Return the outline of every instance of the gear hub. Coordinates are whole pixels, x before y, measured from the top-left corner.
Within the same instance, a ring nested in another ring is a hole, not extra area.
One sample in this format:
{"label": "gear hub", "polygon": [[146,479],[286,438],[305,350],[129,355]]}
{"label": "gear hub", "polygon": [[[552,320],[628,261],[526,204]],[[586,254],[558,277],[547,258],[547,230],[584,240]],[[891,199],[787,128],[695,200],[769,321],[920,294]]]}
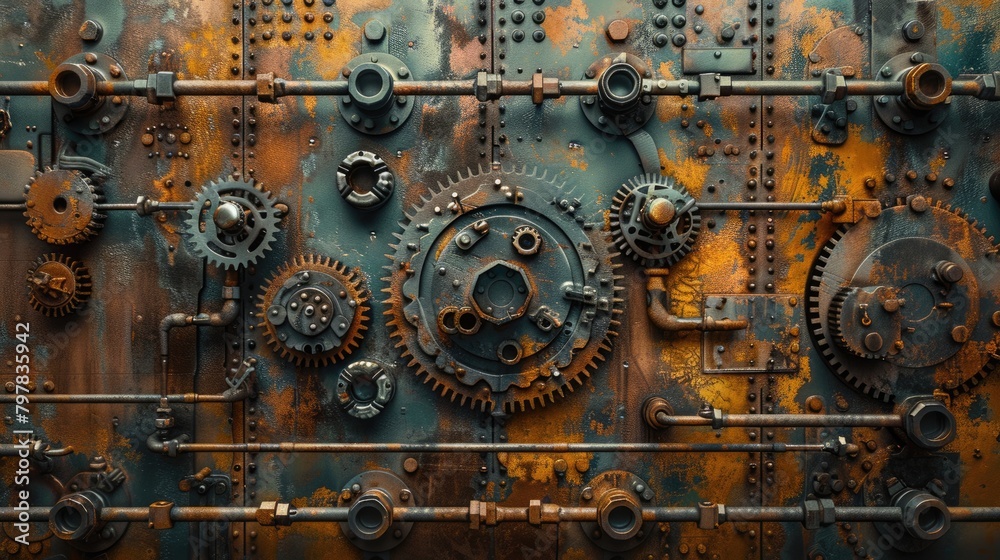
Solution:
{"label": "gear hub", "polygon": [[659,268],[671,266],[691,251],[700,230],[701,217],[694,200],[685,189],[668,178],[656,175],[644,175],[632,179],[618,190],[612,201],[610,220],[616,246],[624,253],[646,267]]}

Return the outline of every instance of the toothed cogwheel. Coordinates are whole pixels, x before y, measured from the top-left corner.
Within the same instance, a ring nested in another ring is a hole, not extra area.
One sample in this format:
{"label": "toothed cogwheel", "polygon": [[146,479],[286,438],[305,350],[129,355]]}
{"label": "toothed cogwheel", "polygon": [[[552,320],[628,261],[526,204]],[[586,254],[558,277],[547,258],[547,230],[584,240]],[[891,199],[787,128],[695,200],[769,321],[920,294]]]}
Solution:
{"label": "toothed cogwheel", "polygon": [[94,237],[103,226],[104,215],[98,211],[97,206],[103,199],[100,192],[81,171],[56,168],[36,173],[24,190],[25,208],[24,216],[28,218],[27,223],[40,239],[50,244],[61,245],[80,243]]}
{"label": "toothed cogwheel", "polygon": [[50,317],[61,317],[73,312],[86,302],[91,293],[91,278],[88,270],[81,262],[66,256],[53,253],[39,257],[27,274],[27,283],[29,290],[29,302],[34,309]]}
{"label": "toothed cogwheel", "polygon": [[646,267],[670,267],[691,251],[700,229],[701,217],[695,201],[682,186],[663,176],[646,174],[632,179],[619,188],[612,201],[610,220],[615,246],[623,253]]}
{"label": "toothed cogwheel", "polygon": [[253,180],[238,180],[231,176],[219,182],[209,182],[197,196],[185,222],[184,236],[192,252],[198,256],[207,258],[210,264],[226,269],[233,270],[258,262],[270,248],[275,239],[281,217],[276,207],[276,202],[269,193],[258,188]]}
{"label": "toothed cogwheel", "polygon": [[954,395],[971,390],[994,368],[1000,336],[1000,314],[996,314],[1000,293],[1000,285],[994,280],[1000,272],[993,239],[960,211],[916,195],[882,211],[880,215],[840,229],[819,253],[808,282],[810,331],[824,360],[838,375],[861,392],[886,402],[917,395],[928,395],[939,389]]}
{"label": "toothed cogwheel", "polygon": [[259,298],[258,315],[267,341],[278,354],[298,365],[309,367],[323,366],[341,360],[357,348],[366,328],[369,294],[363,283],[359,273],[328,257],[309,255],[295,258],[278,269]]}
{"label": "toothed cogwheel", "polygon": [[511,412],[543,405],[582,384],[609,350],[621,310],[615,253],[599,222],[587,221],[582,201],[574,197],[572,190],[545,177],[521,171],[480,171],[439,186],[407,215],[388,272],[387,305],[391,334],[420,375],[446,398],[484,410]]}

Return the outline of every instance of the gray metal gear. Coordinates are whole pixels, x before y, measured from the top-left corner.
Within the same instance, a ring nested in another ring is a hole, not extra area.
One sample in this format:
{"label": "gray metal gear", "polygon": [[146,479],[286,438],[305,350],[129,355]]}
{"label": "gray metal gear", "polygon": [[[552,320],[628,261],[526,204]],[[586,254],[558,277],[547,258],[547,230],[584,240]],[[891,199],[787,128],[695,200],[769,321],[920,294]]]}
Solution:
{"label": "gray metal gear", "polygon": [[811,334],[825,362],[843,379],[862,393],[886,402],[942,390],[954,395],[972,390],[996,365],[995,350],[1000,340],[1000,314],[991,313],[1000,297],[1000,285],[992,281],[1000,271],[993,254],[998,250],[984,230],[959,211],[917,195],[883,210],[879,216],[839,229],[820,251],[807,282],[808,312]]}
{"label": "gray metal gear", "polygon": [[658,175],[645,174],[631,179],[619,188],[612,201],[610,223],[615,245],[620,251],[647,267],[670,267],[691,251],[700,230],[701,216],[695,201],[683,186],[675,184],[672,179]]}
{"label": "gray metal gear", "polygon": [[422,204],[408,213],[388,271],[388,323],[411,365],[445,396],[480,409],[512,412],[541,406],[581,385],[610,349],[610,338],[615,335],[621,304],[617,257],[601,224],[587,221],[582,200],[574,198],[572,190],[534,173],[497,170],[481,172],[456,179],[425,196]]}
{"label": "gray metal gear", "polygon": [[269,193],[258,188],[253,179],[245,180],[236,179],[231,176],[223,180],[207,184],[197,196],[185,222],[184,236],[191,250],[198,256],[207,258],[212,265],[232,270],[258,262],[270,248],[275,239],[281,217],[275,201]]}

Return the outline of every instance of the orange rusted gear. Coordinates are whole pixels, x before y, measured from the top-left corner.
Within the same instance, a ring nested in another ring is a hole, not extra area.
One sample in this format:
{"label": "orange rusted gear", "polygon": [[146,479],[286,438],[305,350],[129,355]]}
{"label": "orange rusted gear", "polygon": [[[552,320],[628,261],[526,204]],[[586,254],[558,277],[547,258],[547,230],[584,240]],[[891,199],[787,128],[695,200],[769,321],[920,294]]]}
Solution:
{"label": "orange rusted gear", "polygon": [[[571,189],[554,183],[544,175],[521,171],[481,169],[433,189],[405,216],[386,279],[388,326],[409,366],[448,399],[483,411],[494,410],[507,413],[543,406],[582,385],[608,353],[619,322],[621,304],[617,257],[600,217],[591,222],[584,216],[584,204]],[[538,232],[540,252],[520,251],[511,241],[518,230],[528,224]],[[502,293],[524,295],[516,301],[489,300],[497,282]],[[464,318],[477,321],[477,327],[462,324]],[[460,309],[455,318],[441,316]]]}
{"label": "orange rusted gear", "polygon": [[27,274],[27,282],[29,289],[29,301],[33,308],[50,317],[61,317],[73,312],[87,300],[91,293],[91,279],[88,269],[80,262],[67,256],[51,253],[39,257]]}
{"label": "orange rusted gear", "polygon": [[25,187],[24,194],[26,208],[23,216],[28,218],[27,223],[39,238],[51,244],[62,245],[79,243],[94,237],[103,226],[104,215],[98,211],[97,206],[103,199],[100,192],[86,176],[78,170],[62,169],[57,168],[38,172]]}
{"label": "orange rusted gear", "polygon": [[[323,256],[308,255],[297,257],[279,268],[268,282],[265,291],[258,295],[258,317],[262,320],[257,326],[263,329],[265,338],[274,351],[295,364],[308,367],[324,366],[342,360],[358,346],[367,328],[369,306],[365,305],[370,296],[358,270],[350,269],[338,261]],[[316,310],[314,317],[332,317],[331,324],[321,323],[307,325],[317,330],[315,334],[303,334],[299,331],[282,331],[285,317],[283,309],[286,304],[292,309],[299,305],[287,298],[292,294],[304,295],[307,288],[312,290],[306,299],[318,296],[317,307],[325,304],[351,311],[347,315],[332,313],[324,314]],[[287,338],[291,335],[307,341],[296,349]],[[282,322],[277,325],[267,317],[269,313],[282,313]],[[335,321],[344,321],[339,326]],[[326,340],[316,337],[327,336]]]}

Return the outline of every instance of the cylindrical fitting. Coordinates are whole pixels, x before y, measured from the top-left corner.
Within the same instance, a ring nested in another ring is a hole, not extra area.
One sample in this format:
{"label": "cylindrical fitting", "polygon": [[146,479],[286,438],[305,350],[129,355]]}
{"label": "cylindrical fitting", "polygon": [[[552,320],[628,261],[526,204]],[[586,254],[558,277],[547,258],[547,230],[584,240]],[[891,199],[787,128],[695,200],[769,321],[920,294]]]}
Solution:
{"label": "cylindrical fitting", "polygon": [[940,104],[945,102],[952,92],[952,78],[946,69],[938,63],[921,63],[907,70],[903,77],[904,87],[903,101],[914,109],[927,111]]}
{"label": "cylindrical fitting", "polygon": [[643,524],[641,507],[633,496],[624,490],[614,489],[602,494],[597,506],[598,525],[605,534],[612,539],[623,541],[636,537],[641,530]]}
{"label": "cylindrical fitting", "polygon": [[616,114],[626,113],[636,107],[641,99],[641,85],[642,79],[639,73],[632,65],[625,62],[618,62],[609,66],[602,74],[598,83],[598,95],[602,108],[611,113]]}
{"label": "cylindrical fitting", "polygon": [[383,115],[390,109],[394,98],[393,91],[393,78],[391,73],[382,65],[374,63],[363,63],[354,68],[348,79],[349,95],[353,103],[363,112],[370,115]]}
{"label": "cylindrical fitting", "polygon": [[79,542],[87,540],[104,525],[100,520],[101,509],[107,505],[104,498],[100,493],[90,490],[85,490],[61,497],[52,508],[49,515],[49,526],[55,536],[63,540]]}
{"label": "cylindrical fitting", "polygon": [[348,511],[348,525],[357,538],[368,541],[376,540],[386,534],[392,523],[393,502],[389,495],[379,488],[373,488],[361,494]]}
{"label": "cylindrical fitting", "polygon": [[99,75],[86,65],[74,63],[64,63],[56,67],[49,79],[49,91],[54,101],[67,107],[74,111],[85,111],[92,108],[99,103],[101,98],[96,95],[98,83],[102,79]]}
{"label": "cylindrical fitting", "polygon": [[948,506],[939,498],[925,491],[914,489],[909,489],[901,492],[892,499],[892,505],[902,508],[902,525],[911,536],[923,540],[937,540],[946,534],[950,528],[950,512]]}

